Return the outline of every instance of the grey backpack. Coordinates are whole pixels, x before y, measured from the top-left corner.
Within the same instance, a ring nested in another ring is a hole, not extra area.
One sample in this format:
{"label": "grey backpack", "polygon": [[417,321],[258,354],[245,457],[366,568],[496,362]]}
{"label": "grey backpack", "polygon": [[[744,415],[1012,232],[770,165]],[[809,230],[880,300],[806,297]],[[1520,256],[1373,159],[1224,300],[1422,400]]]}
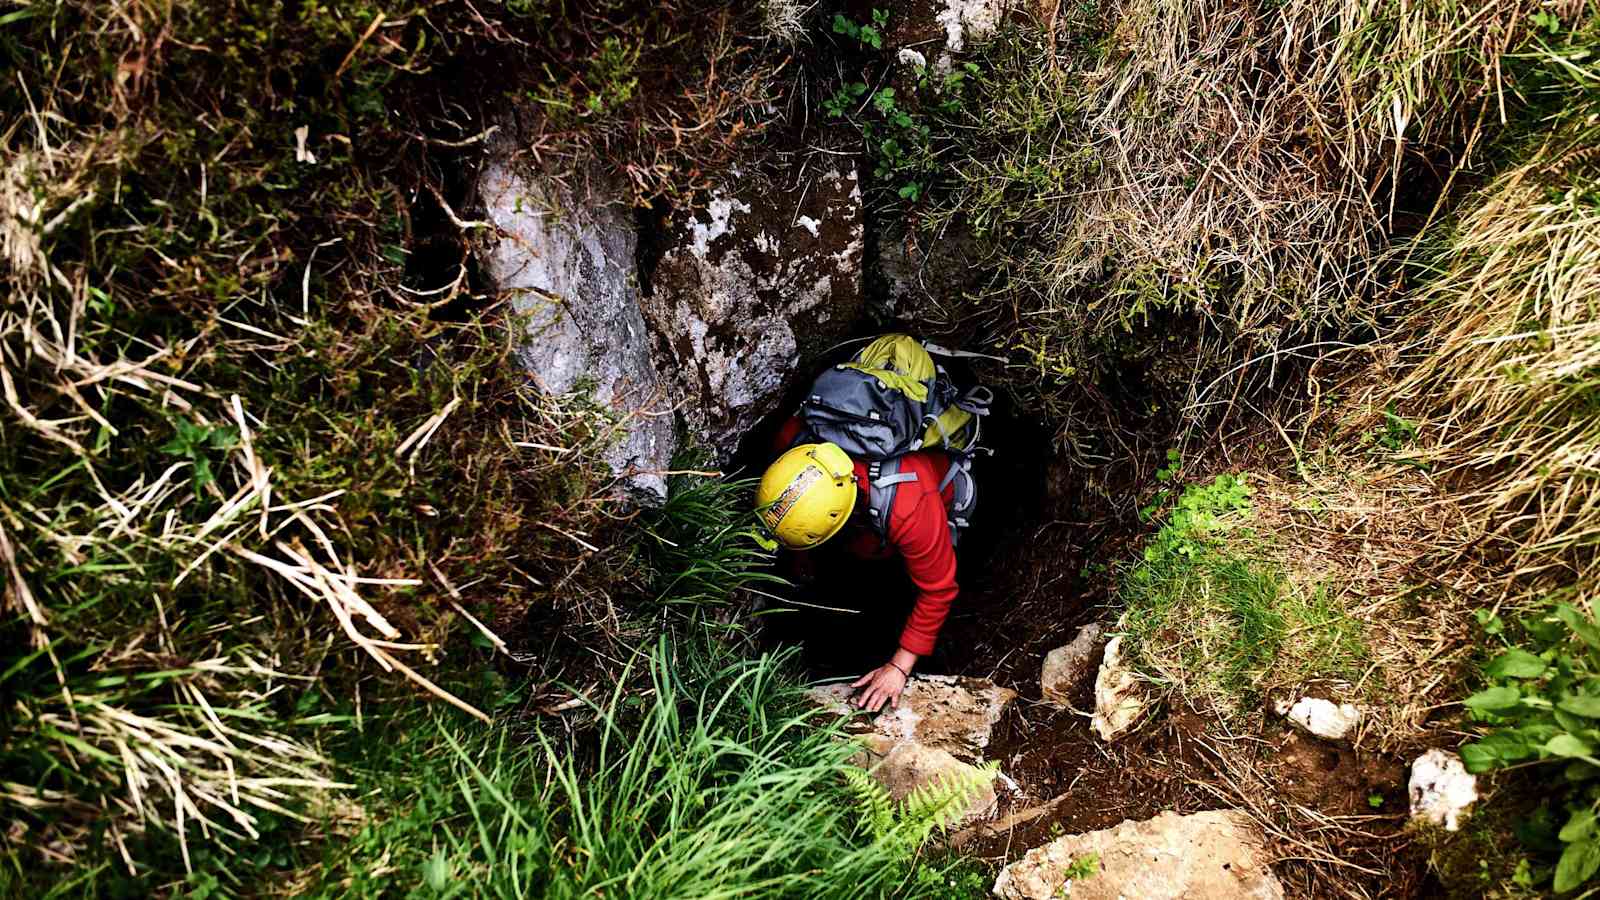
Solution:
{"label": "grey backpack", "polygon": [[954,484],[954,495],[948,509],[953,543],[967,524],[977,498],[971,471],[971,458],[978,452],[982,418],[989,413],[993,393],[980,385],[961,391],[934,360],[930,350],[949,356],[978,356],[924,344],[905,334],[890,334],[877,338],[850,360],[822,372],[814,382],[800,408],[807,439],[833,442],[856,460],[868,462],[870,488],[868,515],[872,529],[882,537],[887,535],[889,513],[899,485],[918,479],[914,472],[901,472],[901,456],[922,449],[941,449],[950,455],[951,465],[938,488],[939,494]]}

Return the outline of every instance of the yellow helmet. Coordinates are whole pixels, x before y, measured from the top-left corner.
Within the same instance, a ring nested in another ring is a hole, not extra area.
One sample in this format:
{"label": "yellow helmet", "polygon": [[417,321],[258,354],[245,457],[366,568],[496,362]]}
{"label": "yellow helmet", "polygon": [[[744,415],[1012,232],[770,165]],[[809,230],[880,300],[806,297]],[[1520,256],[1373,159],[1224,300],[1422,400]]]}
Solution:
{"label": "yellow helmet", "polygon": [[806,549],[817,546],[830,538],[844,526],[856,504],[857,492],[854,464],[848,455],[833,442],[798,445],[785,453],[766,470],[758,488],[757,503],[762,520],[776,538],[791,549]]}

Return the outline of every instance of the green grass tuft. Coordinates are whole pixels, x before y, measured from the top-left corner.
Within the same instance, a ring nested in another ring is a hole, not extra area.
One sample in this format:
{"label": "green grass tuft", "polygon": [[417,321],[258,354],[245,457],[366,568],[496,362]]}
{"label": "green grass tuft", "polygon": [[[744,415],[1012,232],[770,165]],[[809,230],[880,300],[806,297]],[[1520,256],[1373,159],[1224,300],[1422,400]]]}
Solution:
{"label": "green grass tuft", "polygon": [[1137,659],[1147,672],[1177,689],[1192,702],[1205,702],[1227,717],[1247,716],[1258,711],[1267,692],[1278,687],[1296,687],[1317,679],[1357,680],[1368,654],[1362,625],[1337,603],[1327,585],[1308,588],[1294,584],[1247,530],[1248,488],[1241,477],[1223,475],[1209,483],[1186,487],[1139,561],[1123,577],[1119,593],[1127,608],[1122,621]]}

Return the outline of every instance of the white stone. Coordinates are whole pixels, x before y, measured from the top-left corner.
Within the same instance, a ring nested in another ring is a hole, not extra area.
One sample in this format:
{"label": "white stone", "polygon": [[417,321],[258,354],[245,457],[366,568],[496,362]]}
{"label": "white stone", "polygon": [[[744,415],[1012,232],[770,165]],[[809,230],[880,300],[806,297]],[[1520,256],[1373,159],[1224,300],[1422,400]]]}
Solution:
{"label": "white stone", "polygon": [[968,40],[980,40],[992,34],[998,27],[1010,4],[1007,0],[944,0],[944,8],[935,15],[936,20],[945,30],[947,48],[954,53],[964,49]]}
{"label": "white stone", "polygon": [[1121,656],[1122,636],[1116,636],[1107,645],[1102,663],[1097,674],[1095,688],[1095,708],[1090,725],[1102,739],[1109,741],[1126,731],[1139,719],[1145,708],[1145,697],[1141,680]]}
{"label": "white stone", "polygon": [[677,445],[671,416],[657,414],[673,406],[651,356],[652,339],[640,311],[635,266],[636,237],[630,209],[613,198],[576,196],[554,181],[519,167],[510,151],[492,156],[477,179],[477,194],[498,234],[483,253],[484,270],[491,285],[510,296],[512,308],[526,319],[527,330],[517,356],[542,392],[567,394],[585,380],[592,384],[592,400],[611,410],[624,427],[604,458],[640,501],[659,502],[667,494],[663,476]]}
{"label": "white stone", "polygon": [[1360,708],[1350,704],[1336,704],[1323,698],[1303,697],[1291,705],[1286,701],[1279,701],[1274,705],[1278,715],[1284,716],[1294,725],[1315,736],[1331,740],[1343,740],[1359,725],[1363,717]]}
{"label": "white stone", "polygon": [[1448,831],[1457,831],[1468,809],[1478,798],[1476,777],[1467,771],[1458,755],[1439,749],[1430,749],[1412,764],[1409,783],[1410,811],[1411,818],[1442,826]]}
{"label": "white stone", "polygon": [[1049,652],[1045,658],[1041,671],[1041,693],[1045,702],[1060,708],[1067,708],[1079,682],[1088,672],[1096,645],[1101,635],[1101,627],[1097,622],[1082,628],[1070,643]]}
{"label": "white stone", "polygon": [[[1062,897],[1087,900],[1283,900],[1284,890],[1269,866],[1271,856],[1253,819],[1239,811],[1211,811],[1188,815],[1166,812],[1143,822],[1125,821],[1115,827],[1085,834],[1065,836],[1031,850],[1001,871],[992,892],[1005,900],[1051,900]],[[1094,856],[1096,860],[1095,873],[1070,881],[1066,875],[1075,862]]]}
{"label": "white stone", "polygon": [[896,55],[896,60],[901,64],[925,69],[927,64],[925,55],[919,51],[912,48],[901,48]]}

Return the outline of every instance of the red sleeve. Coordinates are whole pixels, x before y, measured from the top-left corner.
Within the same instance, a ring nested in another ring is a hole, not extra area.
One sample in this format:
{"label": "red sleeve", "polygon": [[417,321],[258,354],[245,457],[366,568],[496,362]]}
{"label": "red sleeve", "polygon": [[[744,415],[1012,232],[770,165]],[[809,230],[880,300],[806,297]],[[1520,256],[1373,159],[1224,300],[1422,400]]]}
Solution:
{"label": "red sleeve", "polygon": [[774,439],[772,450],[774,458],[781,455],[793,446],[800,433],[803,426],[802,420],[797,416],[790,416],[779,429]]}
{"label": "red sleeve", "polygon": [[[908,490],[910,483],[897,492],[888,537],[903,558],[909,576],[918,589],[915,605],[902,632],[899,646],[920,656],[931,653],[951,605],[958,593],[956,577],[956,559],[950,536],[944,503],[933,489],[936,485],[924,487],[919,482],[916,489]],[[902,506],[914,498],[914,502],[902,514]]]}

